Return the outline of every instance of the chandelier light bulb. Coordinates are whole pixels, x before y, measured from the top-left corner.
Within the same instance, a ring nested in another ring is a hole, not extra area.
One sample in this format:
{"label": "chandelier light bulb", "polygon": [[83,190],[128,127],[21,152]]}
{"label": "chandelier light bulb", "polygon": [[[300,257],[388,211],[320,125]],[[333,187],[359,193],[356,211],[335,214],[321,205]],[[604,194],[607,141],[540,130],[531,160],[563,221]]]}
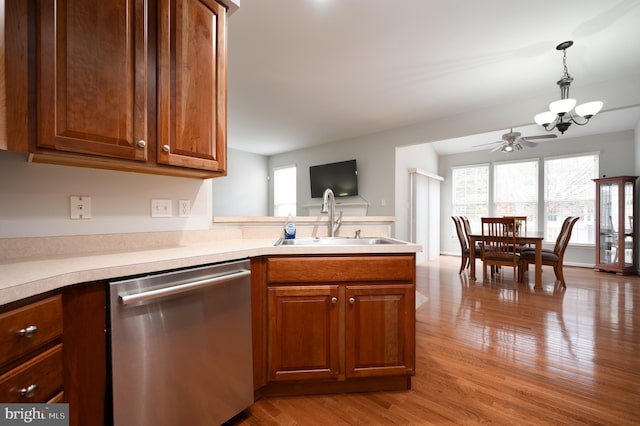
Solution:
{"label": "chandelier light bulb", "polygon": [[540,125],[545,126],[553,122],[556,118],[556,114],[550,111],[548,111],[541,113],[537,114],[534,118],[535,122]]}
{"label": "chandelier light bulb", "polygon": [[549,104],[549,110],[556,114],[563,114],[571,111],[574,107],[577,100],[569,98],[570,99],[561,99],[553,102]]}
{"label": "chandelier light bulb", "polygon": [[590,118],[596,114],[602,109],[603,105],[603,101],[592,101],[579,105],[575,107],[575,111],[580,117]]}

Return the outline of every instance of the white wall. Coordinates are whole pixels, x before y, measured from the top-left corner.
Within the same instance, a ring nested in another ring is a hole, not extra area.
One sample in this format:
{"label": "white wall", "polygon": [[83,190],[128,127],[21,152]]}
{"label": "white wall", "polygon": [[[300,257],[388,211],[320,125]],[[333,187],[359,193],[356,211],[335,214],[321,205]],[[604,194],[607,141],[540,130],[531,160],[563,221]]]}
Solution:
{"label": "white wall", "polygon": [[269,173],[267,157],[261,155],[230,149],[227,156],[228,176],[212,179],[213,216],[268,216],[268,181]]}
{"label": "white wall", "polygon": [[[310,204],[319,204],[321,199],[311,199],[309,175],[309,167],[314,165],[356,159],[358,170],[358,187],[360,196],[336,200],[340,202],[347,202],[347,199],[359,202],[365,201],[369,203],[368,216],[385,216],[394,214],[394,141],[383,134],[379,134],[360,138],[322,145],[303,150],[299,150],[272,156],[269,160],[269,167],[271,175],[274,168],[290,165],[297,165],[297,203],[298,215],[306,215],[304,206]],[[269,188],[270,215],[273,213],[273,204],[272,184]]]}
{"label": "white wall", "polygon": [[[510,160],[542,158],[546,156],[554,156],[587,152],[600,152],[600,176],[633,175],[636,169],[634,141],[634,131],[626,131],[585,137],[543,142],[536,147],[509,154],[504,154],[499,152],[479,151],[468,153],[444,156],[440,157],[440,175],[446,178],[442,185],[441,198],[441,247],[442,253],[459,253],[459,244],[456,236],[452,234],[451,216],[452,212],[451,185],[452,167],[456,166],[497,162]],[[569,247],[565,256],[568,263],[593,264],[595,259],[594,248],[575,248]],[[543,182],[538,182],[542,188]]]}
{"label": "white wall", "polygon": [[[25,154],[0,151],[0,237],[28,237],[184,230],[209,229],[211,222],[211,180],[191,179],[34,163],[27,163]],[[91,196],[92,220],[71,220],[69,216],[69,199],[71,195]],[[173,218],[151,218],[151,198],[171,199],[173,203]],[[176,216],[179,199],[191,200],[191,216],[186,218]]]}

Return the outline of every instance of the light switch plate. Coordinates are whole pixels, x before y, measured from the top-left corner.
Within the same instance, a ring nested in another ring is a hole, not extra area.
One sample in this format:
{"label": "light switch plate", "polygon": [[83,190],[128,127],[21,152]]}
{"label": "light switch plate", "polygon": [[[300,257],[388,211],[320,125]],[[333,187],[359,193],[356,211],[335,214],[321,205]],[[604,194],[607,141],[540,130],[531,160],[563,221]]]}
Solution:
{"label": "light switch plate", "polygon": [[151,199],[151,217],[172,217],[172,201],[169,199]]}
{"label": "light switch plate", "polygon": [[91,219],[91,197],[87,196],[70,196],[70,219]]}

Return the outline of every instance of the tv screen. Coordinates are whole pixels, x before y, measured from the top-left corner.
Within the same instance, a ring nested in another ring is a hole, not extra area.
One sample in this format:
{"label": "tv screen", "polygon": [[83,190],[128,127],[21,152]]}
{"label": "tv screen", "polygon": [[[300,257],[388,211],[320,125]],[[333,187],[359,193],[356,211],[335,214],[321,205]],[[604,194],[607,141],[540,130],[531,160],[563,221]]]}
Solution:
{"label": "tv screen", "polygon": [[358,196],[357,171],[356,160],[350,160],[341,162],[312,166],[308,169],[310,170],[311,198],[317,198],[322,197],[326,188],[330,188],[333,190],[335,197]]}

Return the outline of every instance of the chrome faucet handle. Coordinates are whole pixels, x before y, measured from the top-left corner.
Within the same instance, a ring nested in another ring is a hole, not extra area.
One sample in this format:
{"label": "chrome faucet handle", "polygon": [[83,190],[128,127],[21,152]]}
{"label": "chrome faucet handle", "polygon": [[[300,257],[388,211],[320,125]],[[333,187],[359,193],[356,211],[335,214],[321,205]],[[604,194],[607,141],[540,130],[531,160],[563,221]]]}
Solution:
{"label": "chrome faucet handle", "polygon": [[339,216],[331,225],[332,227],[333,235],[332,235],[333,237],[339,228],[340,228],[342,221],[343,212],[341,210]]}

